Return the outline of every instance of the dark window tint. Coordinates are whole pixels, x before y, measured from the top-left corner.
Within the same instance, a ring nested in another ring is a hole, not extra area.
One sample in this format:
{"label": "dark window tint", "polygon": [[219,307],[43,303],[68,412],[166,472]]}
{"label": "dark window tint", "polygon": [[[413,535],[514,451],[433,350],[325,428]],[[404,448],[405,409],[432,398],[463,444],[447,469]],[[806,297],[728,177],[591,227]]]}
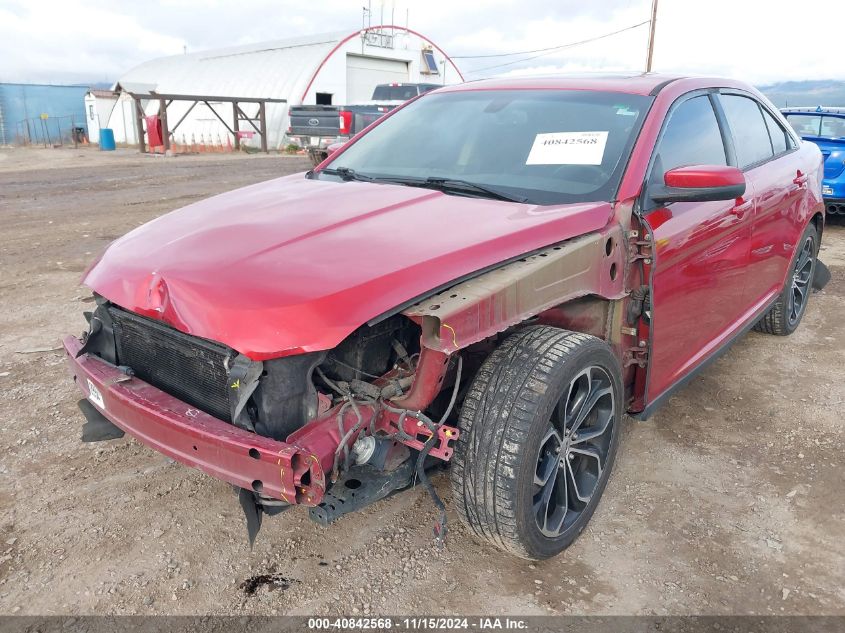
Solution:
{"label": "dark window tint", "polygon": [[756,101],[750,98],[734,95],[722,95],[720,99],[733,136],[738,166],[744,168],[767,159],[773,155],[772,145],[766,125],[762,115],[761,109]]}
{"label": "dark window tint", "polygon": [[796,132],[801,136],[819,136],[819,132],[821,123],[821,116],[815,115],[804,115],[800,114],[794,115],[787,115],[787,120]]}
{"label": "dark window tint", "polygon": [[788,141],[787,133],[771,114],[764,109],[763,114],[770,136],[775,155],[781,154],[787,150],[787,147],[791,147]]}
{"label": "dark window tint", "polygon": [[663,173],[676,167],[692,165],[727,165],[726,155],[718,123],[708,96],[698,96],[685,101],[672,112],[660,142],[654,169],[661,172],[655,175],[661,180]]}

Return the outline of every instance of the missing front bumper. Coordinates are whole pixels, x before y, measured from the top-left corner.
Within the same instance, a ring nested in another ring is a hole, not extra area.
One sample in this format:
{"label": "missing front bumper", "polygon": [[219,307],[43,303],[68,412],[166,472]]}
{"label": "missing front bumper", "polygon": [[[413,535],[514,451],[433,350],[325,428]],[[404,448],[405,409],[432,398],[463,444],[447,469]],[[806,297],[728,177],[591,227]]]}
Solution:
{"label": "missing front bumper", "polygon": [[98,358],[85,354],[75,357],[82,345],[76,337],[68,336],[63,342],[73,376],[86,396],[90,395],[89,380],[97,391],[104,406],[96,409],[112,423],[144,444],[175,460],[239,487],[293,504],[316,505],[322,500],[326,485],[323,470],[318,458],[305,449],[246,431],[192,407],[137,378],[128,376],[118,368]]}

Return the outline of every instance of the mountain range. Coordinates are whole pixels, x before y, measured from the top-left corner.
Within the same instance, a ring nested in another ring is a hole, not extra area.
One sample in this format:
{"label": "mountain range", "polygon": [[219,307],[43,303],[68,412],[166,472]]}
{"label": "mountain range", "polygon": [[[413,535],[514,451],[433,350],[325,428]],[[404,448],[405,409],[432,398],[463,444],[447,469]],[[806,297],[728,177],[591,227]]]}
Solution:
{"label": "mountain range", "polygon": [[845,106],[845,81],[839,80],[806,80],[804,81],[787,81],[756,87],[762,92],[778,107],[813,106],[823,105],[828,106]]}

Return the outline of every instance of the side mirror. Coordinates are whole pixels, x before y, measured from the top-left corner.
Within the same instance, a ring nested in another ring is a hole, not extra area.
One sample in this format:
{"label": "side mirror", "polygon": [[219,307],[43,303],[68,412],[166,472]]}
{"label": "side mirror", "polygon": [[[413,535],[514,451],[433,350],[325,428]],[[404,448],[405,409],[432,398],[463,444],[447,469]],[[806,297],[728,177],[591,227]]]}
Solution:
{"label": "side mirror", "polygon": [[650,187],[649,196],[653,201],[660,203],[679,202],[695,202],[727,200],[739,198],[745,193],[746,183],[743,173],[736,167],[709,165],[696,165],[676,168],[668,171],[664,174],[664,185],[657,185]]}

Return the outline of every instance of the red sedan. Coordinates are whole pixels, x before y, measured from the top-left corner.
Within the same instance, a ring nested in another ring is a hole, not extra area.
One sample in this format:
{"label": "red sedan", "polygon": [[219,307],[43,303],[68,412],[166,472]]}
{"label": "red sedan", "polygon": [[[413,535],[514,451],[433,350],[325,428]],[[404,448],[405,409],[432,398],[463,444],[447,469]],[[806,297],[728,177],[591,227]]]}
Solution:
{"label": "red sedan", "polygon": [[375,123],[311,172],[273,180],[199,202],[152,221],[114,242],[83,277],[98,301],[85,335],[64,340],[73,375],[85,394],[83,440],[96,441],[128,434],[175,459],[229,482],[238,489],[252,539],[263,516],[305,504],[314,520],[326,523],[414,483],[423,483],[442,512],[435,528],[442,537],[447,514],[425,474],[436,462],[450,462],[456,510],[478,535],[519,557],[544,558],[560,553],[585,528],[607,483],[618,445],[623,412],[645,419],[681,385],[750,329],[787,336],[800,324],[812,290],[829,276],[817,257],[824,224],[821,154],[816,146],[802,142],[763,95],[739,81],[645,75],[594,78],[532,78],[475,82],[428,92]]}

